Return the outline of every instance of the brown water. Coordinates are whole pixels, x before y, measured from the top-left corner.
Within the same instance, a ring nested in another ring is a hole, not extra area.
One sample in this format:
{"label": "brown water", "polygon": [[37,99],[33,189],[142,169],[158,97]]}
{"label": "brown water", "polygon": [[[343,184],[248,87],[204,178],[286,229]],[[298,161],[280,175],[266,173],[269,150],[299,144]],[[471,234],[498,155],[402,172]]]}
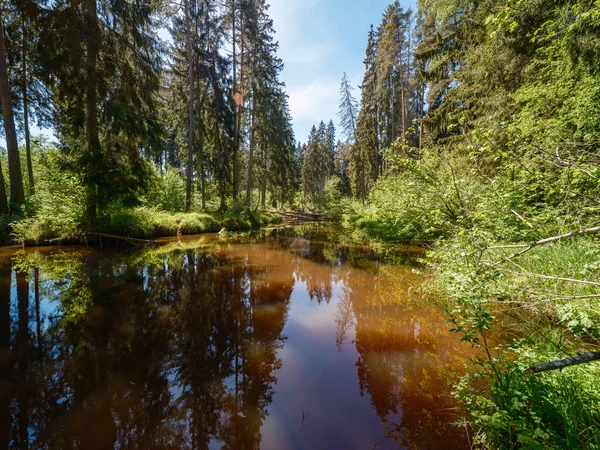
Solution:
{"label": "brown water", "polygon": [[215,236],[198,237],[152,249],[100,252],[82,248],[53,248],[14,254],[14,249],[4,249],[0,263],[0,448],[107,449],[238,449],[307,450],[420,448],[425,449],[468,449],[465,429],[454,425],[461,415],[450,395],[446,372],[461,368],[469,350],[448,333],[448,325],[438,307],[427,303],[416,291],[423,278],[414,272],[415,249],[404,249],[394,257],[401,265],[382,264],[370,250],[340,243],[340,236],[310,227],[275,231],[250,239],[225,240]]}

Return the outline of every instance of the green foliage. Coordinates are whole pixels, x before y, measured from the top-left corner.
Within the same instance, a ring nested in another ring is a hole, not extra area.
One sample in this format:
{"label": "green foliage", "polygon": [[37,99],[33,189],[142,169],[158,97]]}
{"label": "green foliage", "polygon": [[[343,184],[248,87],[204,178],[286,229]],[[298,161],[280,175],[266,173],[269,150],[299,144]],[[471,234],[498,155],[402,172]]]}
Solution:
{"label": "green foliage", "polygon": [[105,223],[101,223],[102,229],[109,233],[124,236],[143,238],[158,236],[176,236],[179,229],[182,234],[198,234],[208,232],[215,232],[221,230],[221,223],[211,215],[199,213],[187,213],[173,214],[155,208],[145,207],[119,208],[111,211],[105,220]]}
{"label": "green foliage", "polygon": [[153,179],[152,185],[146,198],[146,204],[159,207],[165,211],[177,213],[185,211],[185,180],[183,172],[168,165],[164,173],[155,173]]}
{"label": "green foliage", "polygon": [[31,197],[25,211],[29,217],[14,222],[12,226],[14,239],[19,242],[38,243],[50,240],[72,240],[78,238],[81,234],[81,222],[83,214],[84,196],[81,178],[68,169],[68,161],[60,150],[47,148],[42,152],[36,155],[35,165],[37,169],[36,188],[35,194]]}
{"label": "green foliage", "polygon": [[[511,354],[512,360],[503,362],[495,361],[496,376],[488,363],[479,360],[478,369],[462,379],[455,388],[455,396],[461,399],[473,417],[473,424],[480,430],[486,430],[475,435],[475,443],[487,447],[502,449],[600,449],[600,410],[597,406],[600,402],[597,386],[597,378],[600,373],[597,366],[592,365],[581,368],[543,374],[534,377],[523,375],[522,371],[534,362],[558,359],[565,356],[550,347],[533,349],[525,342],[516,342],[505,351]],[[481,380],[487,375],[493,380],[489,388],[482,388]]]}
{"label": "green foliage", "polygon": [[457,227],[467,225],[472,219],[476,209],[475,192],[481,189],[481,183],[471,175],[467,168],[468,158],[457,154],[440,154],[436,151],[422,152],[421,159],[415,160],[392,157],[395,162],[396,170],[376,183],[369,195],[368,204],[361,213],[351,219],[355,226],[365,231],[373,239],[382,241],[416,243],[428,243],[453,232]]}
{"label": "green foliage", "polygon": [[[349,158],[354,194],[368,200],[349,221],[357,238],[388,242],[432,243],[429,263],[435,275],[430,286],[448,299],[447,311],[452,331],[477,348],[477,357],[455,390],[464,403],[478,443],[487,448],[599,448],[600,412],[598,365],[591,364],[538,375],[523,375],[524,370],[531,365],[594,349],[600,338],[600,243],[596,236],[571,236],[534,246],[541,239],[597,227],[600,202],[598,162],[600,158],[600,81],[597,61],[591,56],[600,54],[598,3],[517,1],[504,4],[491,0],[482,3],[420,1],[419,30],[423,35],[416,56],[428,85],[429,109],[424,122],[424,148],[416,149],[414,145],[392,145],[382,166],[388,168],[374,185],[365,171],[374,161],[367,154],[383,142],[375,132],[389,125],[389,114],[384,114],[371,91],[384,87],[389,74],[380,63],[375,77],[369,55],[375,51],[371,36],[363,92],[363,108],[358,120],[357,139]],[[395,43],[386,29],[378,40],[380,56]],[[516,335],[527,339],[506,340]]]}

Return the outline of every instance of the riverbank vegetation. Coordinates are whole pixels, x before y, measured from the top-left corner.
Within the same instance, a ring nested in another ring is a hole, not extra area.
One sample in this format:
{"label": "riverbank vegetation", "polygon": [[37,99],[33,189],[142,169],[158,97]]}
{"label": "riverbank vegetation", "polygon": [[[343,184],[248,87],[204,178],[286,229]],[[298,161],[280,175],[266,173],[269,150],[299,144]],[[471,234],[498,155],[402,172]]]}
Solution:
{"label": "riverbank vegetation", "polygon": [[[414,12],[393,1],[366,37],[365,71],[359,95],[344,74],[340,90],[341,138],[329,118],[314,126],[305,144],[295,139],[285,86],[278,80],[282,68],[266,1],[256,0],[113,3],[56,1],[49,3],[34,1],[5,1],[0,19],[0,91],[7,151],[1,158],[0,203],[3,228],[16,240],[29,243],[79,239],[85,232],[107,232],[136,237],[250,228],[271,219],[262,213],[272,207],[317,211],[349,228],[356,240],[428,245],[433,278],[429,290],[448,300],[447,312],[452,329],[485,354],[457,384],[454,394],[464,402],[475,444],[491,448],[600,448],[600,370],[598,363],[571,365],[581,353],[588,359],[598,358],[600,279],[600,171],[600,4],[597,0],[419,1]],[[55,143],[30,138],[31,121],[55,131]],[[564,370],[535,373],[554,360],[566,360]],[[169,26],[168,43],[157,36]]]}
{"label": "riverbank vegetation", "polygon": [[[517,1],[508,3],[491,0],[484,3],[421,1],[413,18],[395,2],[384,15],[382,24],[369,34],[361,102],[355,125],[347,126],[350,179],[354,196],[361,201],[346,218],[356,236],[375,241],[424,243],[430,246],[430,265],[436,275],[430,289],[449,299],[447,309],[452,329],[487,355],[476,361],[469,374],[458,382],[454,394],[464,402],[476,444],[491,448],[599,448],[600,440],[599,364],[572,365],[582,353],[587,360],[598,358],[600,275],[600,242],[598,238],[600,135],[600,40],[600,4],[596,2],[555,2]],[[532,373],[552,368],[542,364],[560,359],[565,370]],[[347,96],[342,95],[341,114],[350,117]]]}

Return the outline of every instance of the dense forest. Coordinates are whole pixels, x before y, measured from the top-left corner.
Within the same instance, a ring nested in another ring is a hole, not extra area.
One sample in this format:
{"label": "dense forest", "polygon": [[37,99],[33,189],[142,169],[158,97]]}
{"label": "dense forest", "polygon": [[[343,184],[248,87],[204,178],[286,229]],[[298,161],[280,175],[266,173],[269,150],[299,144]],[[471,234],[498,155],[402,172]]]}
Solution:
{"label": "dense forest", "polygon": [[[482,0],[419,0],[415,11],[393,1],[365,38],[364,78],[354,87],[345,73],[340,86],[339,131],[330,117],[315,125],[307,137],[295,136],[272,20],[266,0],[100,1],[7,0],[0,3],[0,92],[6,148],[0,173],[0,209],[4,233],[19,242],[73,241],[94,230],[139,237],[254,227],[273,219],[264,213],[272,208],[317,211],[348,229],[355,241],[385,247],[395,243],[427,245],[432,278],[427,285],[427,294],[444,304],[453,330],[482,353],[455,387],[476,444],[493,448],[600,448],[600,368],[590,361],[599,359],[600,233],[600,0]],[[32,124],[55,131],[57,143],[30,134]],[[168,43],[158,36],[168,32]]]}
{"label": "dense forest", "polygon": [[[17,238],[27,241],[76,237],[77,233],[97,229],[112,229],[135,234],[174,233],[168,217],[151,219],[154,212],[243,211],[243,205],[275,205],[290,201],[297,187],[294,138],[285,87],[278,78],[283,65],[278,56],[273,27],[265,1],[231,1],[227,3],[191,0],[180,4],[168,2],[57,2],[15,1],[2,5],[3,41],[2,99],[8,161],[7,191],[0,192],[0,212],[28,218],[12,225]],[[195,214],[179,218],[188,232],[216,228],[212,216]],[[31,123],[53,130],[59,142],[55,146],[30,137]]]}

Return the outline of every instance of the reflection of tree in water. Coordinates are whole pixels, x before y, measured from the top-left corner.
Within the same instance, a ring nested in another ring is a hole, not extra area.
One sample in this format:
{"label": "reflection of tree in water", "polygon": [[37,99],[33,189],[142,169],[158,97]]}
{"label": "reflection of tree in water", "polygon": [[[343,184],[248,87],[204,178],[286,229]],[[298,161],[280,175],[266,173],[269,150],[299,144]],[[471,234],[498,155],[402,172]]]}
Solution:
{"label": "reflection of tree in water", "polygon": [[[448,381],[444,372],[453,369],[457,363],[455,356],[460,354],[460,343],[448,338],[446,325],[440,311],[433,306],[423,306],[423,300],[411,292],[411,286],[418,286],[418,281],[409,270],[398,270],[391,274],[384,274],[374,277],[365,272],[352,272],[347,282],[352,291],[352,306],[356,320],[356,347],[360,357],[357,363],[361,394],[368,393],[376,412],[388,429],[388,435],[402,445],[411,448],[460,448],[464,431],[451,425],[457,418],[455,404],[449,396]],[[377,277],[385,277],[385,282],[378,282]],[[370,286],[378,286],[377,291]]]}
{"label": "reflection of tree in water", "polygon": [[[191,247],[151,250],[127,257],[115,257],[102,260],[92,254],[86,258],[32,255],[18,257],[18,266],[26,271],[16,277],[18,318],[11,321],[10,309],[11,271],[9,260],[0,269],[0,448],[95,448],[156,449],[207,448],[212,440],[221,441],[222,448],[259,448],[260,429],[273,395],[274,371],[281,365],[276,355],[283,342],[282,334],[294,281],[291,272],[287,278],[269,279],[261,267],[252,266],[243,258],[232,262],[228,256],[217,251],[205,251]],[[41,318],[38,298],[56,310]],[[28,303],[30,295],[38,299],[33,314]]]}
{"label": "reflection of tree in water", "polygon": [[351,292],[349,288],[345,284],[342,288],[342,295],[338,303],[338,309],[336,315],[336,344],[339,352],[341,352],[347,333],[354,324],[354,320],[352,307]]}

